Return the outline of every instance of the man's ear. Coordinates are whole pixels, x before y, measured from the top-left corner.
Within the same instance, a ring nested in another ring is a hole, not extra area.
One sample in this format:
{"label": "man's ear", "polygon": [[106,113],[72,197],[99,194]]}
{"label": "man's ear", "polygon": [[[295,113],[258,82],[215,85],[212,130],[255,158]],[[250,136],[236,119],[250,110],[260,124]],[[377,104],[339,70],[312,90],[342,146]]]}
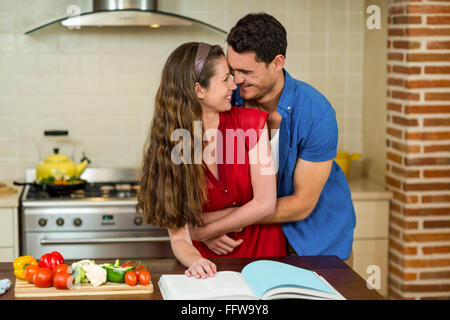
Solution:
{"label": "man's ear", "polygon": [[195,84],[195,90],[197,97],[197,98],[202,99],[204,99],[205,95],[205,90],[197,81]]}
{"label": "man's ear", "polygon": [[272,62],[274,69],[274,70],[278,72],[282,70],[285,64],[285,58],[282,54],[278,54],[273,60]]}

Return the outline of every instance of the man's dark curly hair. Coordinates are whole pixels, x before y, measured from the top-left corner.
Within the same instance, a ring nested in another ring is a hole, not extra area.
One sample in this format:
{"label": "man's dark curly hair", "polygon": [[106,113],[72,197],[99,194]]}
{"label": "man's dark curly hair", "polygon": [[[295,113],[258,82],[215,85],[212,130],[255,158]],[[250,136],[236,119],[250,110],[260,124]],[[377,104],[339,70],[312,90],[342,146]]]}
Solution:
{"label": "man's dark curly hair", "polygon": [[241,18],[231,30],[227,38],[227,43],[232,46],[233,50],[238,53],[251,52],[255,52],[257,60],[264,62],[268,65],[279,53],[286,57],[287,39],[287,34],[285,29],[281,23],[272,16],[266,13],[260,12],[262,13],[251,13]]}

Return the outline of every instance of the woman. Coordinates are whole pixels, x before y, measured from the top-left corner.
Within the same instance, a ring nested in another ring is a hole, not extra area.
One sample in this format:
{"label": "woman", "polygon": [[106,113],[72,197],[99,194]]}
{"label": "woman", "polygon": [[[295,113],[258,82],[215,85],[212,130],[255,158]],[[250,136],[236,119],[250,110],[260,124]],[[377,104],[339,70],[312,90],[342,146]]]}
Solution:
{"label": "woman", "polygon": [[[256,256],[280,256],[286,254],[284,237],[280,225],[251,225],[261,219],[274,213],[276,199],[276,185],[274,171],[269,174],[263,170],[267,167],[258,156],[257,151],[262,149],[270,151],[266,122],[268,114],[255,109],[231,108],[231,93],[235,88],[225,56],[220,46],[213,46],[203,43],[192,42],[181,45],[171,53],[163,69],[161,83],[155,99],[155,110],[144,156],[140,191],[137,208],[141,209],[147,222],[168,228],[172,248],[176,257],[187,268],[186,275],[198,278],[216,273],[216,265],[206,258],[218,256],[202,243],[192,241],[188,226],[205,227],[208,238],[229,233],[232,238],[242,243],[229,256],[241,257]],[[193,139],[189,150],[184,150],[179,156],[182,161],[173,161],[173,154],[180,142],[171,140],[176,129],[188,131]],[[226,135],[229,129],[253,130],[257,136],[253,139],[236,135]],[[218,133],[204,143],[202,133]],[[238,150],[240,143],[245,140],[245,151],[243,157]],[[209,157],[195,146],[199,145],[210,151]],[[199,120],[202,124],[202,132],[194,129]],[[202,159],[199,163],[191,160],[189,155]],[[220,158],[233,160],[222,164]],[[234,206],[240,207],[231,213],[229,208]],[[239,158],[244,161],[233,161]]]}

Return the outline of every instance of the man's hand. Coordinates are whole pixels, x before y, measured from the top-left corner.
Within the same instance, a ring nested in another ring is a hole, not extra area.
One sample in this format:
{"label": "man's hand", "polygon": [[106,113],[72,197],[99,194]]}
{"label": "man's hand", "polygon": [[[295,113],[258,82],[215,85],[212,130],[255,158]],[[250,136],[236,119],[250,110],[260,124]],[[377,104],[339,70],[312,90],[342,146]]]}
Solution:
{"label": "man's hand", "polygon": [[203,212],[203,213],[202,217],[205,224],[204,226],[194,227],[191,225],[189,225],[189,229],[190,235],[192,240],[197,241],[202,241],[203,238],[207,232],[205,232],[205,228],[208,224],[213,222],[219,220],[224,217],[235,211],[239,207],[230,207],[221,210],[209,212]]}
{"label": "man's hand", "polygon": [[[203,240],[203,243],[213,252],[218,255],[225,255],[232,252],[235,248],[242,244],[243,240],[242,239],[236,240],[233,239],[226,234],[218,236],[212,238]],[[192,239],[196,241],[200,240],[203,234],[202,231],[202,227],[194,227],[189,224],[189,232]],[[240,232],[244,229],[242,228],[238,229],[233,232]]]}
{"label": "man's hand", "polygon": [[232,252],[235,248],[242,244],[243,240],[244,239],[241,239],[235,240],[225,234],[220,236],[209,239],[204,241],[204,244],[212,251],[216,254],[219,255],[225,255]]}

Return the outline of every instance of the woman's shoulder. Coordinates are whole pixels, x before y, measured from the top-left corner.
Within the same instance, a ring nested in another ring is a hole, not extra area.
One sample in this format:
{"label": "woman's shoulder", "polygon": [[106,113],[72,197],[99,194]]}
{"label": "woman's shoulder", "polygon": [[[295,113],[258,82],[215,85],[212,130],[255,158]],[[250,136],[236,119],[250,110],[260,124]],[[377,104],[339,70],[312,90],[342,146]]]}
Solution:
{"label": "woman's shoulder", "polygon": [[245,107],[232,107],[229,113],[231,117],[235,119],[240,128],[244,129],[255,128],[262,128],[267,120],[269,114],[265,112],[258,109]]}
{"label": "woman's shoulder", "polygon": [[263,117],[264,117],[269,114],[268,113],[264,111],[255,108],[245,107],[239,107],[235,106],[237,107],[232,107],[230,111],[229,112],[239,117],[255,116],[256,117],[258,116]]}

